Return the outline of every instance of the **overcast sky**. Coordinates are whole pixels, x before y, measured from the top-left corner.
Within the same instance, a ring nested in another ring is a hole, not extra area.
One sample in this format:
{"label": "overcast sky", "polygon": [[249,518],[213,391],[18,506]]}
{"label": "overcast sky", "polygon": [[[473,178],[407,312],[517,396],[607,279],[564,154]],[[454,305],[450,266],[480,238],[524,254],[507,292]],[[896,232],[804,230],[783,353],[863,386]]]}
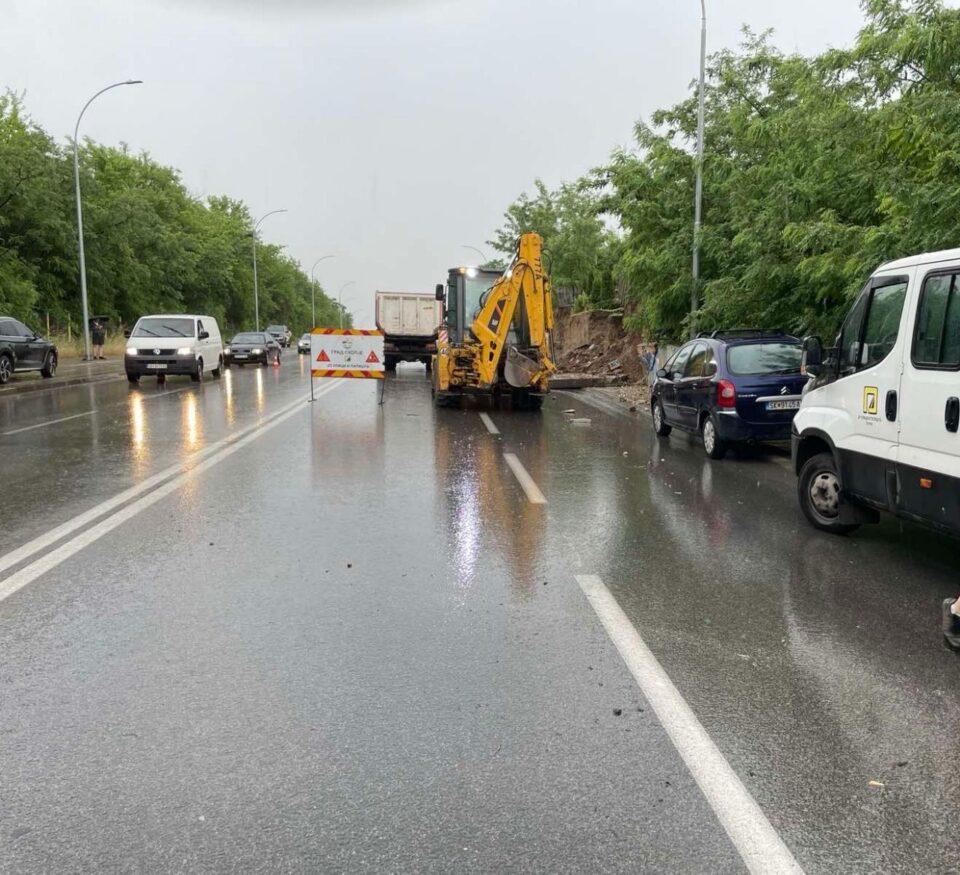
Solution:
{"label": "overcast sky", "polygon": [[[145,85],[110,91],[89,108],[80,133],[109,144],[125,143],[179,169],[186,184],[196,195],[225,194],[244,199],[257,215],[282,207],[290,212],[265,220],[263,238],[283,245],[307,270],[320,255],[337,254],[317,269],[329,294],[354,279],[343,299],[363,325],[372,322],[374,289],[430,291],[452,265],[480,260],[464,243],[494,254],[486,244],[508,204],[539,176],[552,186],[603,162],[615,146],[629,145],[634,121],[683,98],[697,73],[699,42],[698,0],[140,0],[11,0],[5,0],[0,86],[26,92],[28,109],[36,120],[57,137],[68,137],[85,100],[104,85],[125,78],[143,78]],[[773,27],[779,47],[808,54],[851,42],[863,21],[857,0],[708,0],[708,51],[737,44],[743,23],[757,30]]]}

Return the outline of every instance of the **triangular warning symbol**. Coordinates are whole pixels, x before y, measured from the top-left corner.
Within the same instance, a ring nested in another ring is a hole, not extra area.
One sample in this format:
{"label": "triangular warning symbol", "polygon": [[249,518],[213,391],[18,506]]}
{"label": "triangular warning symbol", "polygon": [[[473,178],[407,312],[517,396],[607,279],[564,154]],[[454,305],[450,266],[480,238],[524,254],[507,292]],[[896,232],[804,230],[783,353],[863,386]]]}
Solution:
{"label": "triangular warning symbol", "polygon": [[321,362],[329,362],[330,359],[325,350],[321,350],[316,359],[316,361]]}
{"label": "triangular warning symbol", "polygon": [[371,364],[380,363],[380,360],[376,354],[375,351],[371,351],[366,359],[366,363]]}

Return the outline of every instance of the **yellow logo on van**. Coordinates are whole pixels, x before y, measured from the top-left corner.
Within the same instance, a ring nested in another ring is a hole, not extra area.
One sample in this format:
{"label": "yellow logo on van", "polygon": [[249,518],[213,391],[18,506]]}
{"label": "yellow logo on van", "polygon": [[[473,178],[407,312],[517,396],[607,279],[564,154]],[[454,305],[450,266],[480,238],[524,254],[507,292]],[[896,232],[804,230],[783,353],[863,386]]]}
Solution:
{"label": "yellow logo on van", "polygon": [[870,415],[878,415],[879,409],[879,388],[868,386],[864,388],[863,403],[863,413]]}

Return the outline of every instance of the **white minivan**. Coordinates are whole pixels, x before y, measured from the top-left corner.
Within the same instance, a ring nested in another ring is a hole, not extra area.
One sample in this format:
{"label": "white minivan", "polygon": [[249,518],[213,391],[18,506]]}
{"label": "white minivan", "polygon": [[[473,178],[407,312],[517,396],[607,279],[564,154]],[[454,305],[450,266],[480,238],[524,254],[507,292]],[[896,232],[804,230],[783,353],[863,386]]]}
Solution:
{"label": "white minivan", "polygon": [[124,360],[126,374],[130,384],[137,384],[142,376],[155,376],[163,383],[168,375],[188,375],[196,382],[202,381],[207,370],[217,379],[223,373],[223,348],[219,327],[214,317],[203,315],[170,314],[142,316],[130,332],[126,333],[127,341]]}
{"label": "white minivan", "polygon": [[863,523],[877,521],[879,509],[960,535],[960,267],[960,249],[916,255],[886,264],[876,270],[851,306],[833,348],[825,351],[818,337],[805,341],[805,368],[811,377],[793,424],[793,459],[802,509],[814,527],[843,534]]}

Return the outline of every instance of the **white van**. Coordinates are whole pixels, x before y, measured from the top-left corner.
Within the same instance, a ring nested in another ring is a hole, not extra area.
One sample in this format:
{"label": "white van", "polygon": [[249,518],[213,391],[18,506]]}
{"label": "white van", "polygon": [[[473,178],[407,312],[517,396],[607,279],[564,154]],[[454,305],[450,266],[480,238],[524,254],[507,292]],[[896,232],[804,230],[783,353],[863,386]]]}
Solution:
{"label": "white van", "polygon": [[879,509],[960,535],[960,266],[960,248],[910,257],[883,265],[876,270],[848,312],[833,349],[825,351],[818,337],[805,341],[805,368],[812,377],[793,425],[793,459],[802,509],[814,527],[844,534],[863,522],[877,521]]}
{"label": "white van", "polygon": [[205,372],[210,371],[217,379],[223,372],[223,349],[219,327],[214,317],[203,315],[172,314],[142,316],[130,332],[126,333],[127,343],[124,360],[126,374],[130,384],[137,384],[141,376],[156,376],[159,382],[164,382],[167,375],[189,375],[196,383],[203,380]]}

